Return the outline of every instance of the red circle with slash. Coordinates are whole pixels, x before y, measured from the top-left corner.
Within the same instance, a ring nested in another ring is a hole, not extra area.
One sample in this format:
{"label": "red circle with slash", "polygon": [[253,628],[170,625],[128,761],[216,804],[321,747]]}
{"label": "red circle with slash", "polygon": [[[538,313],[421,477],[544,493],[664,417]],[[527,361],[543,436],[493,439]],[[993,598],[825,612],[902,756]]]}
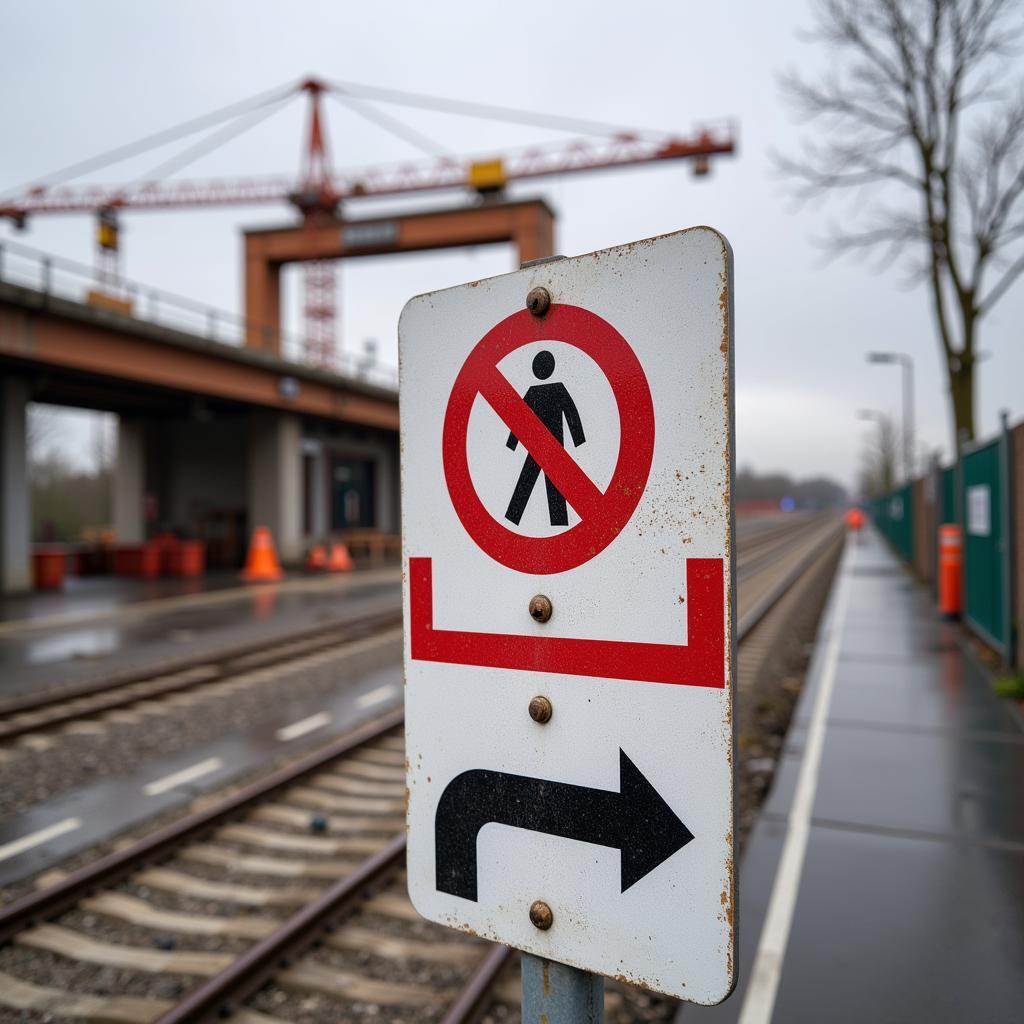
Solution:
{"label": "red circle with slash", "polygon": [[[524,309],[505,318],[484,335],[467,358],[454,383],[445,414],[442,443],[445,478],[454,509],[468,534],[485,553],[501,564],[519,572],[538,575],[561,573],[582,565],[606,548],[626,525],[635,510],[646,485],[653,456],[655,421],[649,385],[641,364],[625,338],[603,318],[583,308],[565,304],[552,304],[546,316],[540,319]],[[595,361],[608,380],[616,402],[620,427],[619,453],[611,482],[603,492],[593,483],[497,368],[502,359],[520,347],[541,341],[558,341],[576,347]],[[580,517],[580,522],[557,535],[536,537],[514,532],[495,519],[482,503],[472,481],[467,452],[469,418],[477,394],[487,402],[526,449]]]}

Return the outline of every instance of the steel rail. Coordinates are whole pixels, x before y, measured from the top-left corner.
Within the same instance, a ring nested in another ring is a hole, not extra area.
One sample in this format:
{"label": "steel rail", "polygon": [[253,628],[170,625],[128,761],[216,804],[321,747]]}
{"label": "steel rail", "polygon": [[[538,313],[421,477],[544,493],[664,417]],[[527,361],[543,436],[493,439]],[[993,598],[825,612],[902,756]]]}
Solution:
{"label": "steel rail", "polygon": [[188,993],[183,1000],[158,1019],[157,1024],[198,1024],[205,1021],[223,1020],[239,1002],[250,996],[281,969],[282,963],[300,954],[317,942],[337,917],[346,911],[368,887],[398,867],[406,851],[406,837],[403,832],[390,840],[381,850],[367,858],[350,874],[336,883],[219,972]]}
{"label": "steel rail", "polygon": [[306,775],[319,770],[326,764],[379,737],[402,723],[405,710],[400,707],[359,727],[312,753],[202,810],[193,812],[123,849],[115,851],[73,872],[55,884],[32,893],[0,909],[0,944],[30,925],[50,918],[70,908],[91,891],[117,882],[144,866],[158,861],[183,844],[201,837],[240,811],[257,803]]}
{"label": "steel rail", "polygon": [[[404,722],[404,710],[399,708],[349,733],[345,737],[202,811],[194,813],[123,850],[113,853],[74,873],[53,886],[30,895],[0,911],[0,943],[28,925],[64,911],[90,891],[122,879],[143,864],[165,857],[171,850],[212,830],[219,822]],[[292,959],[316,943],[339,915],[345,912],[366,889],[397,868],[406,850],[406,836],[400,833],[353,871],[236,959],[227,968],[202,983],[158,1020],[157,1024],[187,1024],[224,1019]],[[469,1024],[486,1009],[489,992],[514,953],[509,947],[498,945],[487,953],[447,1011],[441,1024]],[[737,643],[742,642],[771,610],[843,534],[843,523],[838,523],[739,621]]]}
{"label": "steel rail", "polygon": [[737,644],[741,643],[760,623],[782,598],[824,553],[832,545],[844,534],[845,527],[841,519],[806,555],[741,617],[737,625],[736,638]]}
{"label": "steel rail", "polygon": [[802,529],[814,524],[826,517],[821,514],[806,516],[795,512],[791,521],[773,522],[758,529],[736,530],[736,542],[737,554],[754,551],[761,547],[770,546],[773,542],[797,532]]}
{"label": "steel rail", "polygon": [[741,581],[772,565],[793,550],[794,542],[803,537],[824,531],[834,524],[830,517],[817,517],[799,524],[793,524],[787,531],[775,534],[765,542],[759,544],[751,542],[737,546],[737,580]]}
{"label": "steel rail", "polygon": [[[335,919],[351,905],[361,892],[396,865],[406,850],[406,836],[397,836],[382,850],[364,862],[348,877],[298,912],[281,927],[233,962],[223,971],[192,991],[156,1024],[204,1024],[222,1019],[254,993],[280,969],[282,964],[314,944]],[[485,1012],[490,992],[513,955],[512,948],[496,944],[484,957],[441,1020],[441,1024],[469,1024]],[[827,548],[838,540],[842,526],[840,522],[768,593],[744,619],[738,630],[737,642],[750,633],[766,614],[803,576]]]}
{"label": "steel rail", "polygon": [[497,944],[483,960],[469,980],[456,1000],[452,1003],[440,1024],[467,1024],[475,1019],[486,1009],[488,997],[495,982],[513,954],[511,947]]}
{"label": "steel rail", "polygon": [[[156,668],[136,671],[62,692],[52,690],[20,702],[11,702],[0,709],[7,720],[0,722],[0,742],[129,706],[142,700],[157,698],[222,681],[253,666],[243,666],[233,670],[229,663],[266,652],[267,659],[260,667],[294,657],[293,653],[282,652],[279,659],[274,657],[275,649],[290,648],[297,644],[324,641],[303,654],[351,642],[364,633],[401,625],[401,610],[397,608],[291,634],[269,645],[264,641],[235,646],[184,659],[173,665],[163,664]],[[128,689],[161,677],[175,675],[209,665],[213,674],[195,679],[170,679],[144,694],[123,692]],[[10,717],[33,714],[38,711],[47,713],[41,721],[15,722]],[[96,697],[95,703],[85,707],[67,707],[49,713],[48,709]]]}

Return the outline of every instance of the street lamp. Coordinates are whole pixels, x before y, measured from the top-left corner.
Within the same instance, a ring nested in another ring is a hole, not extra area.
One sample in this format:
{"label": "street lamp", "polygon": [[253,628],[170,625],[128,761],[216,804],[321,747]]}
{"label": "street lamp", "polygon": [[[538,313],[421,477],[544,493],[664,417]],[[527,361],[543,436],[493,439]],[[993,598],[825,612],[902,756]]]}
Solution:
{"label": "street lamp", "polygon": [[903,454],[903,464],[905,483],[912,479],[914,467],[913,360],[903,353],[882,352],[872,352],[867,355],[868,363],[899,363],[902,368],[903,397],[902,414]]}

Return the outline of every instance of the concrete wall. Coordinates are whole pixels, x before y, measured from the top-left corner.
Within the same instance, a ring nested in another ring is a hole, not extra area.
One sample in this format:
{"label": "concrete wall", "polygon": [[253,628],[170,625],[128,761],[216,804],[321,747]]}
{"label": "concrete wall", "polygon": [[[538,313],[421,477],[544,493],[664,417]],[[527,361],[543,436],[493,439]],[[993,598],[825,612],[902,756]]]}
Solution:
{"label": "concrete wall", "polygon": [[[398,435],[366,430],[342,428],[328,432],[310,433],[307,437],[319,446],[321,453],[315,464],[315,473],[321,474],[322,486],[319,481],[314,489],[322,502],[322,521],[327,525],[330,521],[331,489],[329,485],[330,460],[332,456],[346,456],[373,460],[376,465],[376,528],[383,532],[397,534],[400,530],[400,485],[399,444]],[[321,512],[314,514],[314,523],[321,520]]]}
{"label": "concrete wall", "polygon": [[248,417],[233,417],[206,421],[171,421],[152,425],[153,446],[146,486],[158,495],[157,520],[162,527],[197,535],[208,516],[224,511],[245,511],[248,482]]}
{"label": "concrete wall", "polygon": [[0,378],[0,593],[17,593],[31,588],[30,503],[27,458],[27,422],[28,384],[24,379],[9,376]]}
{"label": "concrete wall", "polygon": [[[230,564],[243,553],[254,526],[269,527],[282,562],[300,564],[308,544],[329,533],[331,492],[329,477],[332,454],[373,460],[376,467],[376,527],[384,532],[397,533],[400,528],[399,497],[399,455],[397,434],[359,427],[304,425],[298,416],[270,411],[255,411],[240,415],[167,420],[122,420],[119,429],[119,463],[115,487],[115,520],[119,538],[132,543],[163,529],[206,539],[213,564]],[[311,458],[311,507],[307,531],[303,469],[303,456]],[[145,521],[146,495],[155,498],[155,516]],[[237,545],[231,542],[232,533],[239,535]]]}

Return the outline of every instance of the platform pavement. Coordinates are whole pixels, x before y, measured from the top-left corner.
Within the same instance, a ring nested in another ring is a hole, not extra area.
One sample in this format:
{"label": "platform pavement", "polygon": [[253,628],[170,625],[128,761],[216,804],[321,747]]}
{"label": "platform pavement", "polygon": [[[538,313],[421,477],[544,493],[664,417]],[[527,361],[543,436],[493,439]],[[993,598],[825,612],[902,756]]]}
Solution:
{"label": "platform pavement", "polygon": [[854,1024],[976,1022],[987,1024],[1024,1020],[1024,729],[1017,711],[993,694],[983,669],[965,647],[958,627],[940,621],[929,598],[871,529],[847,543],[773,788],[741,861],[739,987],[727,1002],[713,1009],[684,1005],[678,1018],[686,1024],[738,1021],[742,1024]]}
{"label": "platform pavement", "polygon": [[201,656],[234,645],[278,640],[296,632],[400,607],[401,573],[397,564],[326,576],[296,575],[274,583],[241,584],[236,577],[191,593],[185,588],[146,591],[129,580],[70,589],[61,602],[45,604],[38,595],[35,616],[0,621],[0,700],[35,690],[103,681],[120,674],[170,664],[187,656]]}

